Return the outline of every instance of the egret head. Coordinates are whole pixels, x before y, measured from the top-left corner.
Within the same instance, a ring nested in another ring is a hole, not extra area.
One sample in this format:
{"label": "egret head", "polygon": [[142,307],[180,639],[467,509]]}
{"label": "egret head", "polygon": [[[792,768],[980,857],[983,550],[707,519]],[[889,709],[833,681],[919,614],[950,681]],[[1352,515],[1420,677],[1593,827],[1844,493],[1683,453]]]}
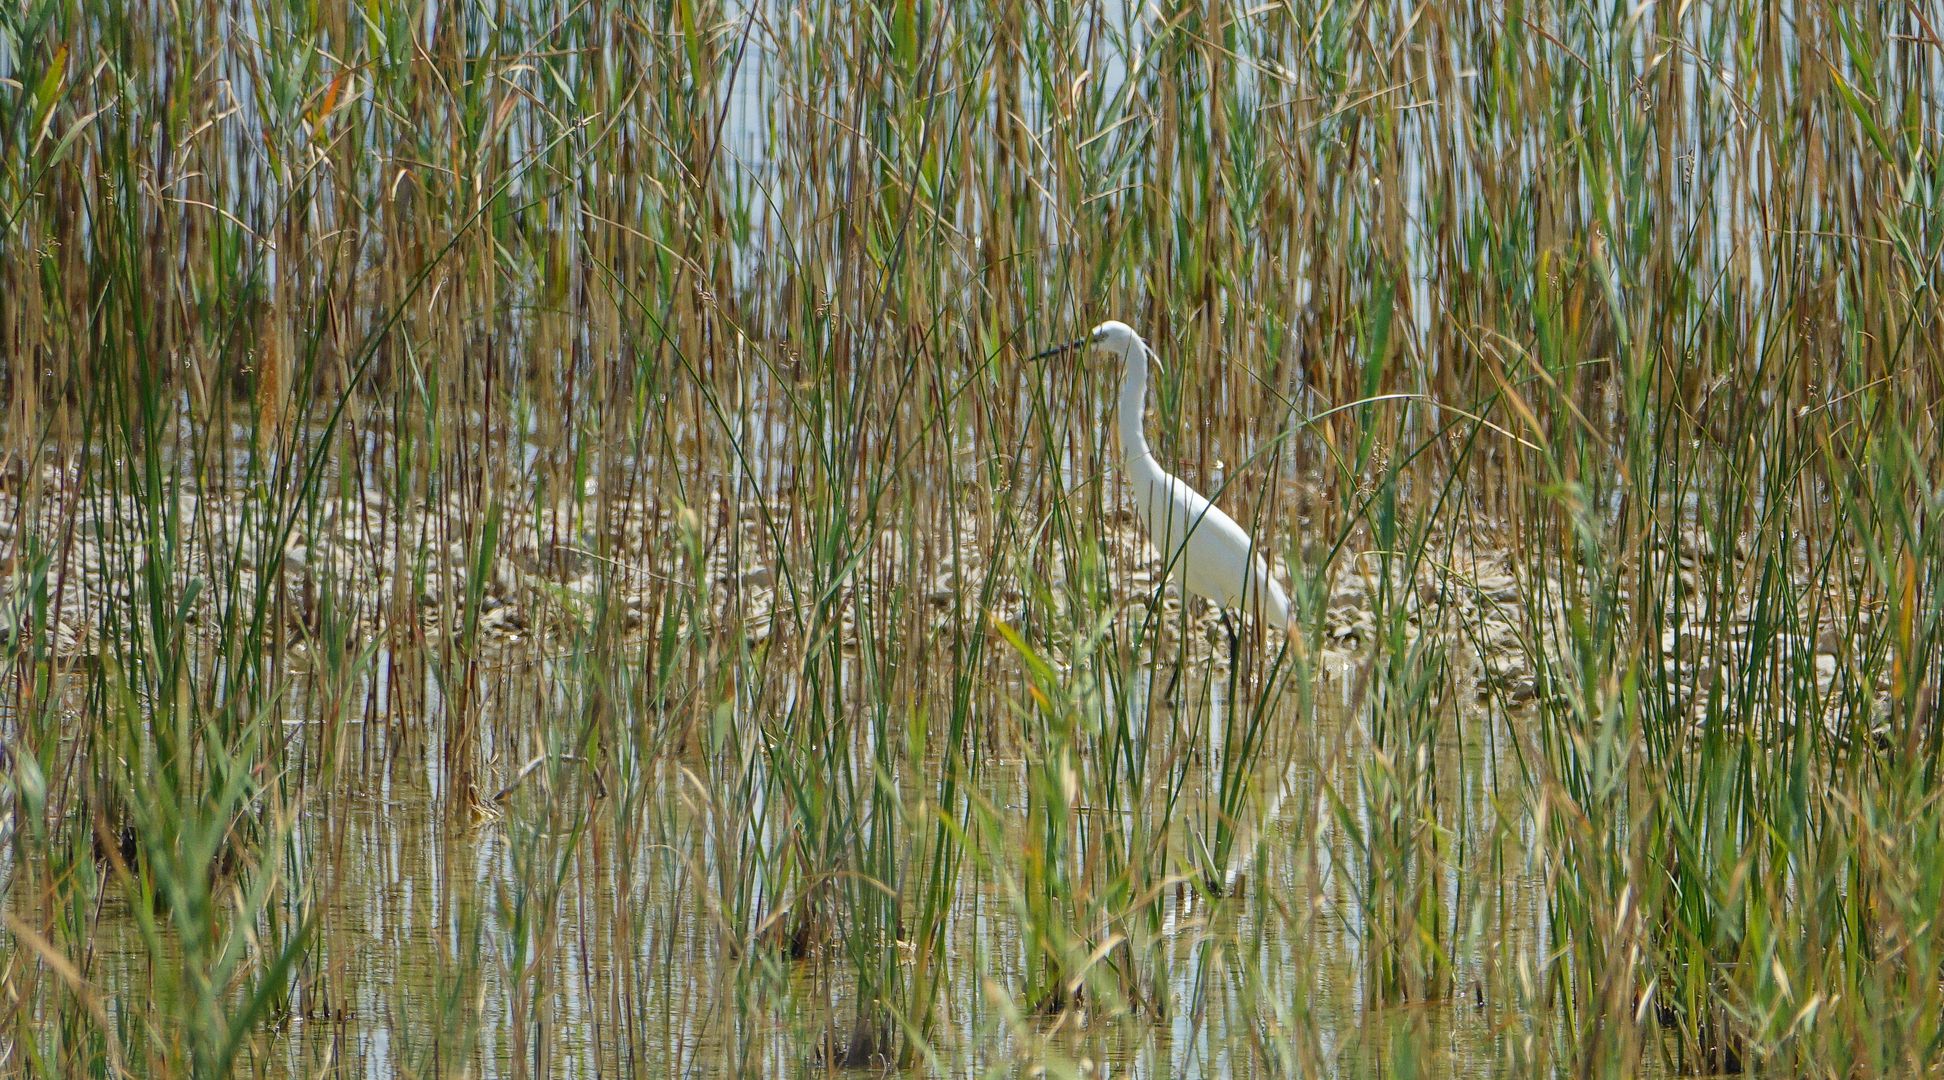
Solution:
{"label": "egret head", "polygon": [[1118,359],[1133,357],[1151,356],[1151,352],[1136,332],[1127,324],[1114,320],[1107,320],[1096,325],[1086,338],[1059,345],[1034,355],[1036,359],[1060,354],[1090,345]]}
{"label": "egret head", "polygon": [[1130,351],[1144,344],[1134,330],[1126,324],[1115,320],[1107,320],[1094,327],[1089,336],[1089,343],[1116,357],[1126,357]]}

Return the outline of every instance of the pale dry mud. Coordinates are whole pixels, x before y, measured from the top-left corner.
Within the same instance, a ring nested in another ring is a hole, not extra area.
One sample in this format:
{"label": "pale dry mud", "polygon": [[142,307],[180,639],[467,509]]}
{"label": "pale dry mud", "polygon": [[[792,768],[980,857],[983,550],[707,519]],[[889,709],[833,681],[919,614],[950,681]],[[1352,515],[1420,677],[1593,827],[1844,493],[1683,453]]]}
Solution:
{"label": "pale dry mud", "polygon": [[[1028,589],[1043,597],[1068,589],[1070,559],[1017,554],[995,572],[987,552],[997,543],[992,516],[966,512],[956,526],[918,535],[883,527],[861,539],[834,580],[775,557],[786,507],[716,494],[688,508],[632,487],[625,492],[536,505],[529,490],[459,493],[398,507],[374,489],[317,499],[293,516],[277,516],[261,499],[181,489],[168,522],[130,497],[105,496],[52,467],[43,469],[31,509],[17,475],[0,488],[0,639],[50,632],[55,656],[80,659],[98,654],[104,628],[129,627],[148,559],[167,556],[175,601],[189,600],[189,621],[214,640],[226,598],[246,609],[263,588],[292,665],[301,671],[321,636],[337,633],[348,650],[471,634],[470,644],[509,655],[556,649],[606,608],[630,631],[658,630],[666,618],[686,637],[699,617],[704,635],[738,634],[752,644],[822,633],[854,648],[859,621],[903,620],[917,632],[938,632],[965,620],[1029,621]],[[1436,537],[1415,560],[1345,543],[1325,564],[1295,575],[1279,556],[1271,564],[1315,618],[1319,673],[1351,672],[1378,647],[1405,648],[1446,665],[1480,696],[1517,708],[1549,693],[1548,676],[1572,662],[1569,610],[1585,600],[1584,583],[1532,572],[1493,535]],[[1652,545],[1649,573],[1623,572],[1618,579],[1664,581],[1657,641],[1643,634],[1642,666],[1658,662],[1666,704],[1700,725],[1731,707],[1751,723],[1758,712],[1786,732],[1806,710],[1843,737],[1873,729],[1889,687],[1854,679],[1871,627],[1869,606],[1843,620],[1844,605],[1799,578],[1787,626],[1815,631],[1773,634],[1775,596],[1761,597],[1744,549],[1717,551],[1704,530],[1690,526],[1674,542]],[[1124,493],[1116,490],[1100,539],[1099,572],[1089,586],[1111,616],[1151,645],[1223,667],[1231,647],[1221,613],[1194,599],[1186,615]],[[478,558],[485,505],[501,506],[490,559]],[[1806,693],[1781,674],[1807,657],[1815,672],[1815,693]],[[1730,594],[1707,586],[1724,580],[1750,583]],[[1056,626],[1040,631],[1056,647],[1066,634]],[[1753,688],[1744,694],[1711,693],[1718,686]]]}

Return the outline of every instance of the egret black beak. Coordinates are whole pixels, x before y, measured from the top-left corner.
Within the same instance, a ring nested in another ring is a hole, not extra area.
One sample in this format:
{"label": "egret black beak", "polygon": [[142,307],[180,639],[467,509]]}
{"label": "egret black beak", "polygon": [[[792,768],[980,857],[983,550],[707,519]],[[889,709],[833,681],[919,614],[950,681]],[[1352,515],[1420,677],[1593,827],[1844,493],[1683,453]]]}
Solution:
{"label": "egret black beak", "polygon": [[1075,350],[1087,344],[1090,339],[1084,337],[1057,345],[1037,353],[1027,358],[1030,362],[1062,354]]}

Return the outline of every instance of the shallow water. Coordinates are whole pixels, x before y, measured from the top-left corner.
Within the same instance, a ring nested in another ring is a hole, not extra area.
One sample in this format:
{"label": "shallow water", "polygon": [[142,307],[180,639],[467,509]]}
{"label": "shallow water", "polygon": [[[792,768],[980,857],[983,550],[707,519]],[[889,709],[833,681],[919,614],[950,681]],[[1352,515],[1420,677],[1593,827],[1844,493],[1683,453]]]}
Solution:
{"label": "shallow water", "polygon": [[[455,824],[447,813],[435,733],[443,704],[430,677],[422,715],[293,723],[286,758],[291,777],[304,776],[335,739],[339,780],[302,793],[300,819],[281,856],[303,881],[286,903],[317,903],[317,944],[298,972],[291,1013],[251,1042],[263,1075],[387,1075],[468,1062],[477,1075],[790,1074],[816,1070],[829,1037],[848,1038],[854,985],[837,939],[795,960],[773,950],[739,955],[738,939],[749,939],[715,891],[751,853],[723,857],[725,807],[700,786],[728,775],[692,752],[652,760],[617,751],[603,792],[591,790],[580,754],[516,745],[519,730],[544,741],[547,723],[498,716],[484,727],[505,741],[489,753],[499,797],[482,821]],[[1150,960],[1163,974],[1166,1016],[1100,1016],[1086,1006],[1058,1018],[1017,1015],[1025,954],[1002,851],[972,857],[951,908],[934,1051],[948,1074],[999,1067],[1019,1057],[1098,1076],[1271,1075],[1285,1052],[1361,1074],[1383,1062],[1401,1074],[1484,1075],[1507,1062],[1507,1005],[1487,1000],[1486,943],[1461,930],[1450,999],[1372,1008],[1365,1000],[1367,859],[1349,831],[1374,828],[1372,803],[1358,796],[1357,748],[1369,735],[1345,709],[1323,706],[1314,725],[1294,726],[1260,778],[1234,897],[1201,895],[1189,867],[1168,887]],[[1489,778],[1512,776],[1503,727],[1480,711],[1461,739],[1440,743],[1436,768],[1458,831],[1491,830]],[[104,989],[145,986],[149,955],[125,890],[111,887],[97,924],[89,978]],[[1493,883],[1508,926],[1525,928],[1508,952],[1543,944],[1544,908],[1522,875],[1508,871]],[[984,764],[985,793],[1015,815],[1026,806],[1028,762],[1004,750]],[[514,664],[494,680],[509,703],[544,692],[549,666]],[[1445,908],[1460,918],[1478,903],[1455,864],[1441,886]],[[1209,812],[1206,772],[1190,767],[1189,828]],[[148,1004],[115,993],[110,1012],[139,1027]],[[1349,801],[1343,823],[1330,822],[1328,785]],[[1340,668],[1318,688],[1326,699],[1353,676]],[[1194,688],[1189,675],[1180,689],[1220,699],[1221,683]],[[1111,823],[1115,812],[1077,810],[1081,817]],[[727,724],[755,727],[757,719],[737,714]]]}

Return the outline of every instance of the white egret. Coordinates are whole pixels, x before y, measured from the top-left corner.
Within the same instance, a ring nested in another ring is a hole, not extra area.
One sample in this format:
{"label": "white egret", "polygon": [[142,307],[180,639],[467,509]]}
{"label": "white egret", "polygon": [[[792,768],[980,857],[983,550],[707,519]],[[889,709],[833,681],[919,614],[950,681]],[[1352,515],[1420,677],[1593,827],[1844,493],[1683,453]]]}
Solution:
{"label": "white egret", "polygon": [[1124,470],[1133,492],[1136,509],[1167,569],[1186,593],[1199,595],[1224,608],[1236,608],[1255,615],[1279,630],[1288,631],[1289,602],[1283,586],[1274,578],[1248,532],[1211,501],[1162,468],[1151,453],[1144,434],[1144,409],[1149,361],[1160,362],[1149,346],[1131,327],[1115,320],[1097,324],[1088,337],[1037,353],[1034,359],[1062,353],[1090,344],[1122,360],[1123,374],[1118,404],[1118,423]]}

